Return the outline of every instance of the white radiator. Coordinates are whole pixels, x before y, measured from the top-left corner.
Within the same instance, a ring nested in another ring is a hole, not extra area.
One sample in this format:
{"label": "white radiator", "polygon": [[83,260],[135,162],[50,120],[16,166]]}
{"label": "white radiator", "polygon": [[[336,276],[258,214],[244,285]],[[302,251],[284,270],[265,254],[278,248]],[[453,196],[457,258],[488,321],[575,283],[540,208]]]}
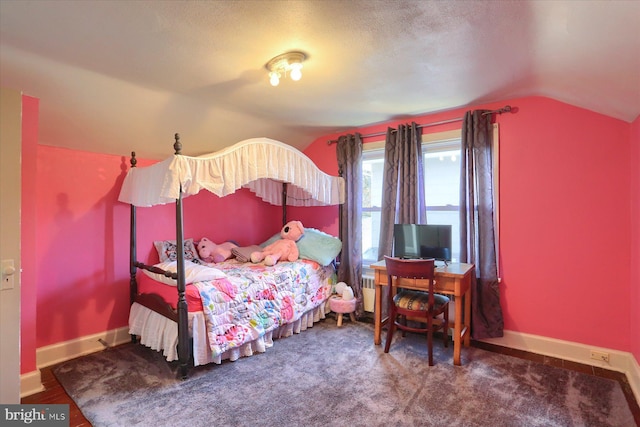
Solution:
{"label": "white radiator", "polygon": [[363,297],[364,311],[373,313],[374,311],[375,294],[374,275],[362,275],[362,289]]}

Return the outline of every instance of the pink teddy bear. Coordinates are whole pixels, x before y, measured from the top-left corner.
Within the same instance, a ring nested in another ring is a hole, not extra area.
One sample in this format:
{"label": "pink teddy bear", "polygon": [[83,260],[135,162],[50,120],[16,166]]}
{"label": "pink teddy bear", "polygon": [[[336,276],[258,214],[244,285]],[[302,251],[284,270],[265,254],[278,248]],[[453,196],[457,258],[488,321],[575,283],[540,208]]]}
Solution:
{"label": "pink teddy bear", "polygon": [[226,260],[232,257],[232,249],[238,246],[231,242],[225,242],[221,244],[216,244],[204,236],[197,245],[198,254],[201,259],[207,263],[218,263]]}
{"label": "pink teddy bear", "polygon": [[289,221],[282,229],[280,233],[281,238],[273,243],[265,247],[262,251],[258,251],[251,253],[251,262],[258,263],[264,260],[264,264],[270,266],[274,265],[280,260],[286,260],[291,262],[297,260],[299,256],[299,251],[296,242],[304,235],[304,227],[300,221]]}

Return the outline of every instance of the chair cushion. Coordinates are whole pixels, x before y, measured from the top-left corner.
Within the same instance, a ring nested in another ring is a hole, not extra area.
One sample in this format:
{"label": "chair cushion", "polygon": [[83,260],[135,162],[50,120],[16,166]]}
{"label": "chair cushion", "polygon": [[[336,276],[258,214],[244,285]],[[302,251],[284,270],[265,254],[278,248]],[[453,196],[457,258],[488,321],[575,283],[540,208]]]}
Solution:
{"label": "chair cushion", "polygon": [[[397,307],[412,310],[428,311],[428,300],[429,296],[428,292],[411,290],[403,290],[394,295],[394,302]],[[434,294],[435,307],[439,307],[449,302],[449,298],[440,294]]]}

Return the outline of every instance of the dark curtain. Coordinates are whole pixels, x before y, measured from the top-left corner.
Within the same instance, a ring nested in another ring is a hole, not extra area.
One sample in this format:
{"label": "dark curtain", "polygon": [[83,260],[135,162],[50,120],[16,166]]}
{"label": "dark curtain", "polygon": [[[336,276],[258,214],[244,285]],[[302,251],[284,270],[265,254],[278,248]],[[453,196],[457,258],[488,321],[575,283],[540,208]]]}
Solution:
{"label": "dark curtain", "polygon": [[492,149],[492,136],[491,115],[487,110],[468,111],[464,116],[462,130],[460,195],[460,218],[461,262],[472,263],[476,265],[476,279],[472,287],[472,299],[471,332],[474,339],[490,338],[503,336],[503,318],[501,309],[497,267],[494,223]]}
{"label": "dark curtain", "polygon": [[[410,125],[400,125],[397,130],[388,128],[386,135],[382,203],[378,260],[382,260],[385,255],[392,255],[393,229],[395,223],[409,223],[424,224],[426,217],[424,195],[424,178],[421,139],[421,129],[415,122]],[[381,295],[382,311],[381,315],[385,317],[388,313],[388,299],[386,292]]]}
{"label": "dark curtain", "polygon": [[340,236],[343,244],[338,271],[338,281],[343,281],[353,289],[355,298],[357,299],[356,316],[360,317],[364,311],[361,279],[362,271],[361,255],[362,239],[362,228],[361,224],[362,208],[362,140],[360,133],[353,135],[347,135],[339,137],[336,149],[339,173],[345,180],[345,203],[340,206],[339,220]]}
{"label": "dark curtain", "polygon": [[396,223],[407,223],[424,224],[426,218],[424,193],[424,178],[421,142],[421,129],[415,122],[410,125],[400,125],[396,131],[389,128],[386,136],[383,181],[384,188],[382,197],[380,235],[378,255],[380,261],[384,255],[392,255],[393,227]]}

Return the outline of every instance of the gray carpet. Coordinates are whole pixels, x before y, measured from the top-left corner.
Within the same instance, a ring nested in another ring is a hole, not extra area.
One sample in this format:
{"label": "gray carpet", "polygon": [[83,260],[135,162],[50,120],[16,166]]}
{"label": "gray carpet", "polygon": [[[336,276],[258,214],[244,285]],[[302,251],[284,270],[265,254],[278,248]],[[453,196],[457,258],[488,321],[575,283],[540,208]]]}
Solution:
{"label": "gray carpet", "polygon": [[371,426],[634,426],[634,420],[618,382],[473,348],[463,348],[463,366],[452,366],[452,345],[445,349],[440,339],[435,342],[435,366],[428,367],[425,337],[409,334],[404,339],[397,333],[389,354],[384,354],[382,346],[373,346],[373,329],[371,324],[346,322],[339,329],[334,319],[326,319],[300,335],[279,340],[266,353],[232,362],[195,368],[186,381],[177,379],[177,364],[167,364],[160,354],[138,344],[127,344],[63,363],[54,369],[55,375],[86,417],[95,426]]}

